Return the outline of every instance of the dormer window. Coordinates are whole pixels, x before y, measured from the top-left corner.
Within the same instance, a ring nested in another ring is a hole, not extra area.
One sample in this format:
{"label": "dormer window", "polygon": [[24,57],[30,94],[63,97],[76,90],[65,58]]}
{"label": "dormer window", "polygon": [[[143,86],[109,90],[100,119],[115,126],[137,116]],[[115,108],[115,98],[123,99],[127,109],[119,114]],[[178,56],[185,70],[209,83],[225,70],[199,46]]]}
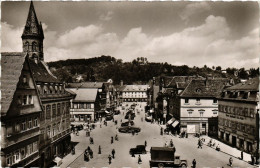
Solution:
{"label": "dormer window", "polygon": [[23,84],[27,84],[27,75],[23,75]]}
{"label": "dormer window", "polygon": [[197,88],[199,89],[196,89],[196,92],[199,93],[201,92],[201,89]]}
{"label": "dormer window", "polygon": [[37,46],[36,42],[33,42],[32,45],[32,51],[35,52],[36,50],[36,44]]}
{"label": "dormer window", "polygon": [[29,51],[29,43],[30,42],[26,41],[24,46],[25,50],[25,51]]}
{"label": "dormer window", "polygon": [[250,95],[250,92],[245,92],[243,98],[243,99],[247,99]]}

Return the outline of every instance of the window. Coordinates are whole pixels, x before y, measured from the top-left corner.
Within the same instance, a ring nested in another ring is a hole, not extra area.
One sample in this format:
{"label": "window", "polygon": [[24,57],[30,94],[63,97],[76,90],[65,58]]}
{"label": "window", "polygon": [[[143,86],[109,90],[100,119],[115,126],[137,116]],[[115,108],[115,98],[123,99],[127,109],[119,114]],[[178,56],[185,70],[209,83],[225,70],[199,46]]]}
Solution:
{"label": "window", "polygon": [[50,126],[48,126],[47,129],[47,138],[50,138],[51,137]]}
{"label": "window", "polygon": [[241,124],[241,131],[244,132],[245,132],[245,125],[243,124]]}
{"label": "window", "polygon": [[37,117],[35,118],[34,119],[34,127],[37,127],[38,125],[38,121]]}
{"label": "window", "polygon": [[33,153],[33,144],[29,144],[28,146],[27,144],[27,154],[29,155]]}
{"label": "window", "polygon": [[218,110],[214,109],[213,111],[212,109],[213,114],[216,114],[214,115],[218,114]]}
{"label": "window", "polygon": [[61,112],[61,104],[59,102],[57,105],[57,116],[60,116]]}
{"label": "window", "polygon": [[52,107],[52,117],[56,117],[56,104],[53,104]]}
{"label": "window", "polygon": [[55,93],[58,93],[58,86],[55,86]]}
{"label": "window", "polygon": [[84,107],[84,103],[80,103],[79,106],[80,109],[83,109]]}
{"label": "window", "polygon": [[200,115],[200,117],[203,117],[203,115],[205,111],[204,109],[200,109],[199,111]]}
{"label": "window", "polygon": [[23,84],[27,84],[27,76],[25,75],[23,75]]}
{"label": "window", "polygon": [[29,42],[27,40],[25,43],[25,51],[29,51]]}
{"label": "window", "polygon": [[18,121],[15,125],[15,132],[20,132],[20,123]]}
{"label": "window", "polygon": [[16,163],[20,161],[20,151],[18,149],[17,152],[16,150],[14,154],[15,162]]}
{"label": "window", "polygon": [[36,42],[33,42],[32,45],[32,51],[35,52],[36,50],[36,44],[37,46]]}
{"label": "window", "polygon": [[60,122],[58,122],[57,127],[57,132],[60,132]]}
{"label": "window", "polygon": [[13,162],[12,161],[12,155],[8,154],[10,155],[6,155],[6,162],[8,166],[11,166]]}
{"label": "window", "polygon": [[45,118],[45,106],[43,106],[43,111],[41,113],[41,117],[40,115],[41,120],[44,120]]}
{"label": "window", "polygon": [[8,125],[7,128],[7,136],[11,136],[13,132],[13,129],[11,125]]}
{"label": "window", "polygon": [[200,104],[200,99],[198,97],[196,100],[196,104]]}
{"label": "window", "polygon": [[91,104],[88,103],[87,105],[87,109],[90,109],[91,108]]}
{"label": "window", "polygon": [[36,152],[38,149],[38,142],[36,141],[34,142],[33,143],[33,152]]}
{"label": "window", "polygon": [[189,103],[189,99],[185,98],[185,103]]}
{"label": "window", "polygon": [[187,110],[189,118],[190,117],[192,117],[192,113],[193,111],[194,110],[191,109]]}
{"label": "window", "polygon": [[91,109],[95,108],[94,107],[94,103],[91,103]]}
{"label": "window", "polygon": [[21,123],[21,131],[25,131],[26,129],[26,120],[23,120]]}
{"label": "window", "polygon": [[51,106],[49,105],[47,105],[46,108],[46,119],[50,119],[51,115],[51,108],[50,110]]}
{"label": "window", "polygon": [[33,125],[32,124],[32,119],[30,118],[28,122],[28,129],[31,129]]}
{"label": "window", "polygon": [[213,103],[216,104],[217,103],[217,99],[213,99]]}
{"label": "window", "polygon": [[23,103],[22,101],[23,105],[25,105],[27,104],[27,96],[25,94],[23,97]]}
{"label": "window", "polygon": [[73,103],[74,107],[74,109],[77,109],[78,108],[78,104],[77,103]]}
{"label": "window", "polygon": [[25,158],[26,154],[25,152],[25,148],[21,148],[20,150],[21,154],[21,159]]}
{"label": "window", "polygon": [[254,118],[255,115],[253,114],[255,113],[253,108],[250,108],[250,117],[253,118]]}
{"label": "window", "polygon": [[244,116],[247,117],[248,115],[248,108],[244,108]]}
{"label": "window", "polygon": [[52,128],[52,132],[53,134],[51,135],[55,136],[55,131],[56,125],[54,124]]}

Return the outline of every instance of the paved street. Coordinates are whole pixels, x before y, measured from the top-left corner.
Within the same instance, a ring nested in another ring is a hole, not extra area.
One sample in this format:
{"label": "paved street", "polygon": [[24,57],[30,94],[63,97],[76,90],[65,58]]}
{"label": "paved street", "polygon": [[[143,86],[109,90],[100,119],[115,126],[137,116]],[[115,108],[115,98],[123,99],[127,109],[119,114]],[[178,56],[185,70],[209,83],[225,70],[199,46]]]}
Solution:
{"label": "paved street", "polygon": [[[160,136],[160,125],[144,121],[142,123],[141,118],[145,116],[144,109],[145,103],[136,107],[136,109],[143,109],[140,114],[137,114],[134,120],[136,126],[142,128],[141,132],[136,135],[121,133],[118,132],[117,127],[121,124],[120,120],[128,121],[124,119],[125,110],[121,110],[121,114],[114,117],[118,122],[118,126],[115,125],[113,121],[108,121],[108,125],[104,126],[102,121],[102,128],[100,128],[100,123],[98,123],[96,129],[92,130],[91,135],[94,139],[94,144],[90,145],[89,142],[89,137],[86,137],[84,130],[80,131],[78,136],[72,135],[72,141],[77,144],[75,148],[77,153],[74,155],[70,154],[63,158],[63,164],[59,167],[69,167],[73,168],[80,167],[144,167],[149,167],[150,151],[151,146],[163,146],[167,140],[168,144],[171,138],[172,139],[176,148],[176,153],[180,155],[182,159],[188,159],[188,166],[191,167],[191,161],[195,158],[197,162],[197,167],[228,167],[228,161],[231,155],[225,154],[230,152],[234,156],[240,156],[240,153],[231,147],[225,147],[224,143],[220,146],[226,153],[221,152],[217,152],[216,150],[204,145],[202,150],[197,148],[197,144],[198,138],[191,137],[187,138],[180,138],[169,135]],[[142,160],[142,164],[138,164],[138,156],[132,158],[129,153],[129,149],[138,145],[144,144],[145,139],[147,142],[146,150],[148,151],[146,155],[141,155]],[[94,158],[88,162],[84,161],[84,157],[83,152],[89,145],[94,153]],[[249,167],[253,167],[245,161],[242,161],[237,158],[233,157],[233,167],[239,167],[244,168]],[[112,159],[112,162],[109,166],[108,159],[108,155],[111,154],[112,149],[115,149],[115,159]],[[111,144],[111,136],[115,137],[117,133],[120,140]],[[98,155],[98,147],[100,144],[102,153]],[[245,154],[244,159],[246,160],[250,160],[250,156]]]}

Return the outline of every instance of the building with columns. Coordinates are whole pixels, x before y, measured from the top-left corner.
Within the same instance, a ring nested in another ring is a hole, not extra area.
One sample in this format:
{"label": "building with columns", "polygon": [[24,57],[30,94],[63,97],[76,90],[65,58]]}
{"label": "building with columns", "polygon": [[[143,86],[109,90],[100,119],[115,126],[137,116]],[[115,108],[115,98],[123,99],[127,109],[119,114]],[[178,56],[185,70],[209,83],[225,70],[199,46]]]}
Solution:
{"label": "building with columns", "polygon": [[257,147],[259,144],[259,78],[257,77],[247,81],[233,86],[223,90],[222,95],[220,96],[218,101],[219,103],[218,136],[220,140],[231,145],[232,146],[244,151],[255,154],[255,155],[259,154],[259,147]]}

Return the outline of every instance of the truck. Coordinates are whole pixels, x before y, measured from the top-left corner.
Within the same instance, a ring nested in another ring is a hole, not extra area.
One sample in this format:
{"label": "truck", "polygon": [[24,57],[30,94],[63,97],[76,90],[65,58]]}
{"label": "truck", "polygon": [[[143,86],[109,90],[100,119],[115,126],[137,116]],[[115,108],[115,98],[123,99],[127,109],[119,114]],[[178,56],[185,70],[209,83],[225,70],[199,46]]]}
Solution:
{"label": "truck", "polygon": [[188,160],[181,160],[180,157],[181,156],[175,155],[175,148],[169,147],[151,147],[150,152],[151,153],[150,168],[155,167],[161,168],[166,167],[175,167],[173,168],[180,167],[185,168],[188,166],[187,161]]}

